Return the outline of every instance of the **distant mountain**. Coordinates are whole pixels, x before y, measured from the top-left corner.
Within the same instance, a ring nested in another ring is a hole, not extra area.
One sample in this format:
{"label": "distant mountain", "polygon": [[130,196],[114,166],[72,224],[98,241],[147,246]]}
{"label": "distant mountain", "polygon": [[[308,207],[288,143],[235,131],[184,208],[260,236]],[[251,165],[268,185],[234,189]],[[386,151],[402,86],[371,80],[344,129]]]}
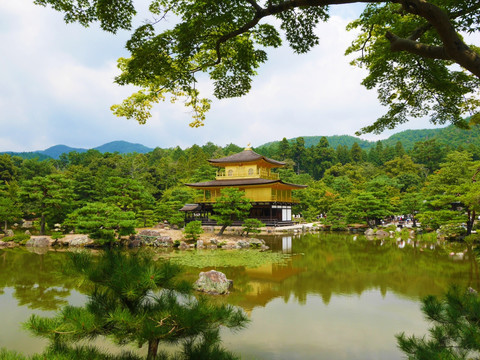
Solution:
{"label": "distant mountain", "polygon": [[[451,125],[443,128],[415,130],[406,130],[392,135],[387,139],[381,141],[386,146],[395,146],[399,140],[406,150],[411,150],[416,142],[435,139],[439,142],[450,146],[456,148],[461,145],[466,147],[471,144],[480,148],[480,125],[473,126],[471,130],[463,130]],[[45,150],[32,152],[2,152],[15,156],[19,156],[26,159],[35,158],[42,160],[50,158],[58,159],[61,154],[75,151],[81,153],[89,150],[81,148],[74,148],[64,145],[55,145]],[[132,143],[124,141],[114,141],[94,148],[93,149],[103,153],[109,152],[113,153],[117,152],[121,154],[136,153],[144,154],[155,150],[140,144]],[[349,148],[356,142],[362,148],[366,150],[376,145],[376,141],[368,141],[357,137],[346,135],[325,136],[331,147],[335,148],[341,145],[347,146]],[[275,141],[263,144],[255,148],[256,151],[266,156],[270,156],[281,141]],[[304,138],[306,147],[311,147],[316,145],[323,136],[306,136]],[[290,138],[288,142],[293,143],[297,138]]]}
{"label": "distant mountain", "polygon": [[110,152],[111,153],[117,152],[122,154],[131,153],[147,153],[153,151],[154,149],[145,146],[141,144],[130,143],[125,141],[114,141],[109,143],[99,146],[93,149],[100,151],[102,153]]}
{"label": "distant mountain", "polygon": [[[27,159],[34,158],[38,158],[39,160],[43,160],[51,158],[55,159],[59,159],[60,155],[64,153],[68,153],[74,151],[81,153],[88,151],[88,149],[78,148],[74,148],[64,145],[56,145],[46,149],[33,152],[0,152],[0,154],[6,153],[14,156],[18,156]],[[110,152],[111,153],[117,152],[121,154],[136,153],[147,153],[154,150],[141,144],[136,144],[123,141],[114,141],[94,148],[92,149],[97,150],[102,153]]]}
{"label": "distant mountain", "polygon": [[38,152],[48,156],[55,159],[58,159],[61,154],[70,152],[75,151],[79,153],[85,152],[88,150],[86,149],[78,148],[74,148],[64,145],[56,145],[42,151],[38,151]]}

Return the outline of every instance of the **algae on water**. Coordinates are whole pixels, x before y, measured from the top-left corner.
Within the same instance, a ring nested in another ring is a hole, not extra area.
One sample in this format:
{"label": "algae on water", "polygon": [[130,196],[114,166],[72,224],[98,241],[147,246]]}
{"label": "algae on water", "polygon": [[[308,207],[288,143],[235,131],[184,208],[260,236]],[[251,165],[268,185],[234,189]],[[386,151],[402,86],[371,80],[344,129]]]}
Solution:
{"label": "algae on water", "polygon": [[172,262],[185,266],[199,268],[212,267],[221,267],[232,266],[230,267],[242,266],[252,268],[258,267],[268,263],[279,263],[285,261],[286,255],[279,253],[274,253],[269,251],[263,252],[256,250],[244,249],[246,250],[231,250],[233,251],[224,250],[220,251],[216,250],[199,250],[192,252],[173,253],[169,255]]}

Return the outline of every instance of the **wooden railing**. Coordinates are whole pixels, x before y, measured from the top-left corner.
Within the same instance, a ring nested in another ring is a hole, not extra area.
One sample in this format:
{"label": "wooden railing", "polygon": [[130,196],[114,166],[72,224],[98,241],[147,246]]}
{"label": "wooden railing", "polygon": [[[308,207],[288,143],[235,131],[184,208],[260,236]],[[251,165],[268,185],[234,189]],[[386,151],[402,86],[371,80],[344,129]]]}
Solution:
{"label": "wooden railing", "polygon": [[[279,202],[296,203],[300,203],[299,199],[290,196],[290,197],[286,196],[282,197],[273,195],[269,197],[262,196],[260,197],[250,196],[249,199],[253,202]],[[212,203],[216,202],[217,197],[212,197],[208,198],[203,196],[199,196],[195,198],[195,203]]]}
{"label": "wooden railing", "polygon": [[258,169],[257,171],[249,174],[248,171],[244,170],[236,171],[232,171],[230,175],[225,170],[221,170],[217,171],[216,176],[216,180],[238,179],[251,178],[260,178],[274,180],[279,180],[279,174],[275,173],[270,173],[263,169]]}

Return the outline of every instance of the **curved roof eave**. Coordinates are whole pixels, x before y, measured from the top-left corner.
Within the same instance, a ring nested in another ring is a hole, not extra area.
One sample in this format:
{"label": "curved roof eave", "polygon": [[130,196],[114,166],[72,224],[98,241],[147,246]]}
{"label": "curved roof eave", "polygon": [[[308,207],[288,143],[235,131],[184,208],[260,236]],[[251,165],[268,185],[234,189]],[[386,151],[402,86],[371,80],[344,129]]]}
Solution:
{"label": "curved roof eave", "polygon": [[225,157],[217,159],[209,159],[208,161],[213,164],[237,163],[252,162],[260,160],[264,160],[264,161],[273,165],[280,166],[285,166],[287,163],[271,159],[257,153],[252,150],[244,150],[242,152]]}
{"label": "curved roof eave", "polygon": [[308,187],[307,185],[293,184],[284,182],[281,180],[271,180],[259,178],[254,179],[245,179],[223,180],[213,180],[205,182],[185,184],[186,186],[195,187],[232,187],[239,186],[272,185],[276,183],[297,188],[299,189]]}

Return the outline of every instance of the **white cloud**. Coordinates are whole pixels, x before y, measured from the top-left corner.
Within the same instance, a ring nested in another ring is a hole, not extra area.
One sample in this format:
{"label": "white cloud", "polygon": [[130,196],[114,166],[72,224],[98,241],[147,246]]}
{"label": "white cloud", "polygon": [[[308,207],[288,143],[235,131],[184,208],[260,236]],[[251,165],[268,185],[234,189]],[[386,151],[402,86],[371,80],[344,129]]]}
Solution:
{"label": "white cloud", "polygon": [[[2,130],[0,137],[0,151],[12,150],[23,151],[37,150],[61,143],[76,147],[94,147],[113,140],[124,140],[141,143],[151,147],[189,146],[194,143],[203,144],[209,141],[222,145],[232,142],[242,146],[250,142],[256,146],[268,141],[299,136],[318,135],[352,134],[363,126],[370,124],[385,111],[378,103],[375,91],[368,91],[360,85],[364,72],[349,65],[349,60],[343,54],[355,34],[346,32],[347,17],[359,12],[358,6],[347,11],[337,10],[328,23],[319,25],[320,44],[308,54],[296,55],[286,46],[269,51],[270,60],[259,69],[259,76],[254,80],[252,92],[243,98],[214,100],[204,128],[192,129],[187,125],[191,120],[189,112],[181,103],[173,105],[168,102],[160,104],[153,109],[153,117],[146,125],[140,126],[136,122],[114,117],[109,109],[112,104],[120,102],[132,90],[114,85],[116,58],[126,55],[124,45],[128,37],[127,31],[113,36],[94,27],[86,29],[76,24],[65,25],[62,15],[52,10],[33,5],[32,0],[16,0],[0,2],[0,41],[4,49],[0,63],[0,77],[5,85],[0,90],[0,123]],[[202,79],[201,88],[210,94],[213,87]],[[424,121],[420,121],[418,127],[429,125]],[[404,128],[415,126],[407,123]],[[148,1],[142,1],[143,8]]]}

